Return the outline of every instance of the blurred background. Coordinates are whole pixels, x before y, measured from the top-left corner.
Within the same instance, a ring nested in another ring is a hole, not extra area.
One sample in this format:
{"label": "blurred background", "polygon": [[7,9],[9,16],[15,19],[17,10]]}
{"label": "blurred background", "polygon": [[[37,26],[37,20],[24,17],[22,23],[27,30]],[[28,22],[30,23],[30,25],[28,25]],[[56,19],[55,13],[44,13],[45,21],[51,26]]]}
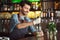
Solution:
{"label": "blurred background", "polygon": [[[0,36],[8,36],[9,32],[9,26],[10,20],[13,14],[19,14],[20,8],[21,10],[20,3],[22,1],[27,1],[31,2],[31,7],[30,11],[26,16],[33,20],[39,17],[41,18],[41,22],[40,26],[41,26],[44,33],[44,40],[48,40],[47,37],[47,29],[46,31],[47,27],[47,26],[50,21],[52,16],[51,13],[53,13],[53,19],[55,20],[53,20],[56,24],[57,32],[58,30],[56,37],[57,35],[57,40],[60,40],[59,36],[60,38],[60,0],[0,0],[0,34],[3,34],[1,35]],[[38,27],[38,29],[39,29],[39,28]]]}

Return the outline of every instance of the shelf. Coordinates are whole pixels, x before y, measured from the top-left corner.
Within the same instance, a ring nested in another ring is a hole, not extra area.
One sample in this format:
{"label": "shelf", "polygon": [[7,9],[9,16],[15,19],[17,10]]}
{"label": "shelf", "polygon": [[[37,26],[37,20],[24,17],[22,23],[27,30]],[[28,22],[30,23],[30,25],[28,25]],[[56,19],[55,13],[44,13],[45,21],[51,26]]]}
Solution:
{"label": "shelf", "polygon": [[1,12],[19,12],[19,10],[14,10],[12,11],[0,11]]}
{"label": "shelf", "polygon": [[60,9],[55,9],[55,11],[60,11]]}
{"label": "shelf", "polygon": [[11,18],[6,18],[2,17],[4,18],[0,18],[0,20],[11,20]]}

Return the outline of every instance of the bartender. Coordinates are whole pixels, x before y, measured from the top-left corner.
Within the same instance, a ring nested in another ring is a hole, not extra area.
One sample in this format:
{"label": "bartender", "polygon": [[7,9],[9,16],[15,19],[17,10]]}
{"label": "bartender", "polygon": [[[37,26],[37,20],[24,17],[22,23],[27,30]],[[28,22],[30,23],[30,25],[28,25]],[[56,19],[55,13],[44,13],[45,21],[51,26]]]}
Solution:
{"label": "bartender", "polygon": [[19,14],[14,14],[11,19],[10,26],[10,39],[13,40],[17,40],[26,36],[24,35],[27,34],[30,32],[34,35],[36,35],[36,30],[34,26],[34,25],[39,24],[41,19],[39,18],[35,20],[33,20],[33,21],[29,18],[25,16],[29,13],[31,7],[31,3],[29,2],[21,2],[21,9]]}

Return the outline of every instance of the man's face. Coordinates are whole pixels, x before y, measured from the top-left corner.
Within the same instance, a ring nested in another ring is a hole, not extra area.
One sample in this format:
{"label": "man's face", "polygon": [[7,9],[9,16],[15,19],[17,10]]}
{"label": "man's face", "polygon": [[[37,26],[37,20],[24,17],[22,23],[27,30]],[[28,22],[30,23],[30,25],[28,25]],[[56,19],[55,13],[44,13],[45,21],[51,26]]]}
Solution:
{"label": "man's face", "polygon": [[22,7],[22,11],[24,15],[27,15],[28,14],[30,9],[30,5],[26,4]]}

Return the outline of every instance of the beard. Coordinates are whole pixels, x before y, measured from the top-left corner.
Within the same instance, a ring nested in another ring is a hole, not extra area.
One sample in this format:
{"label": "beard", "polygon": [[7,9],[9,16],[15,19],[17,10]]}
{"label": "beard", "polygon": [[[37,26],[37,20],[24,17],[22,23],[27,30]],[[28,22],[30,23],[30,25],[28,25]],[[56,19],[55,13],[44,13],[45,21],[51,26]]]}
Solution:
{"label": "beard", "polygon": [[26,15],[30,12],[26,11],[22,10],[24,11],[22,11],[21,9],[21,11],[23,15]]}
{"label": "beard", "polygon": [[23,14],[26,15],[29,13],[26,11],[24,11]]}

